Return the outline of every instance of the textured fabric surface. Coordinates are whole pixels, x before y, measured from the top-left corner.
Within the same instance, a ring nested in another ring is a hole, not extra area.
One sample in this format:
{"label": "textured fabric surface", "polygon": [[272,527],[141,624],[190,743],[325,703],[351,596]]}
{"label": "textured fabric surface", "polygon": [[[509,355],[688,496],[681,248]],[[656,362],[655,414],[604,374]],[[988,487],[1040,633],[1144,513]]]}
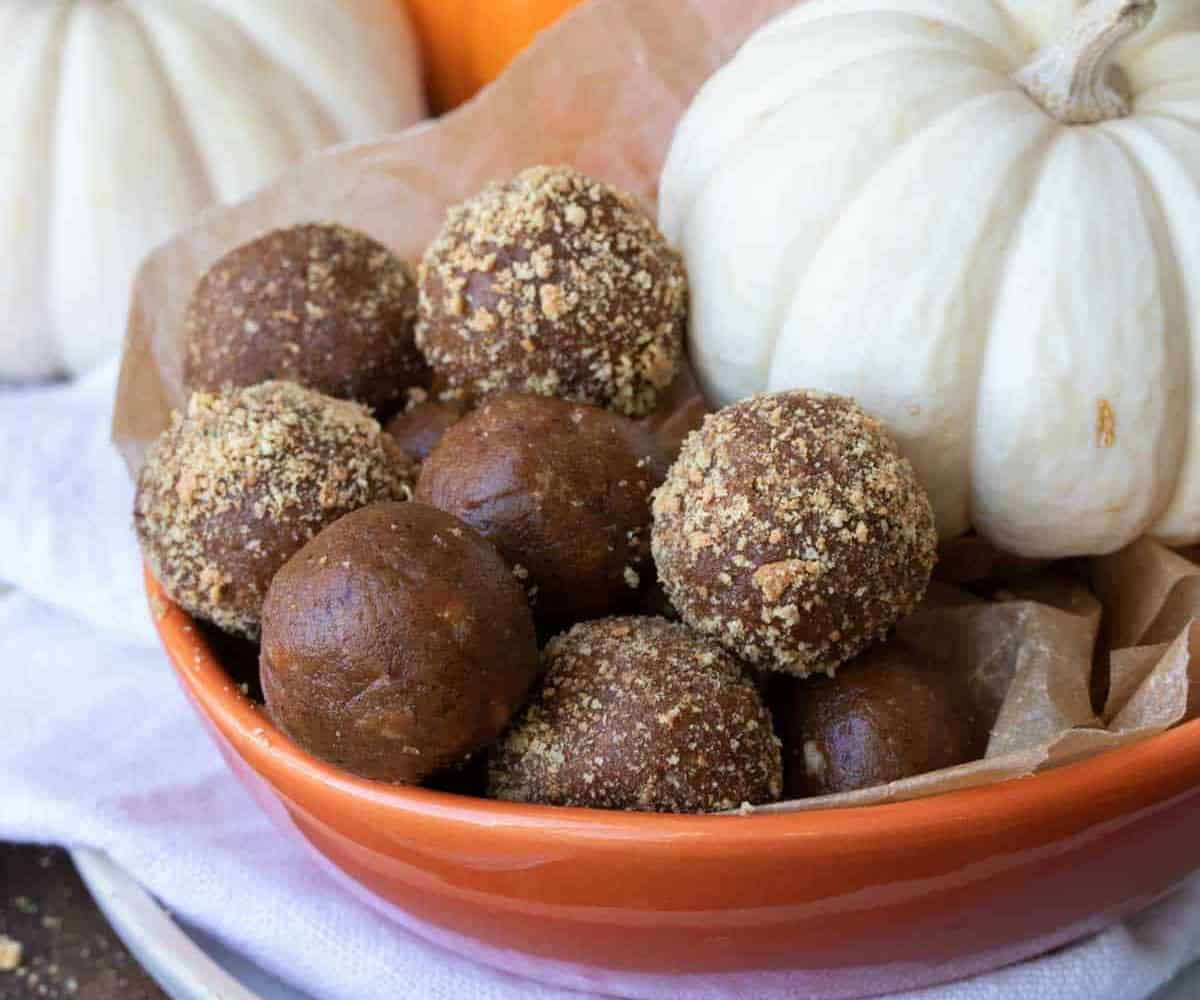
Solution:
{"label": "textured fabric surface", "polygon": [[[142,597],[138,556],[129,523],[132,487],[108,441],[108,420],[115,370],[110,367],[75,385],[0,393],[0,581],[14,589],[0,599],[0,733],[0,839],[86,845],[106,850],[180,916],[320,1000],[368,1000],[403,997],[455,1000],[490,1000],[578,996],[483,968],[415,938],[361,905],[273,828],[229,773],[189,708],[155,642]],[[1036,961],[966,982],[906,995],[926,1000],[1144,1000],[1200,955],[1200,880],[1120,927]],[[1195,979],[1178,984],[1170,1000],[1200,996]],[[729,996],[756,998],[770,994],[743,989]]]}

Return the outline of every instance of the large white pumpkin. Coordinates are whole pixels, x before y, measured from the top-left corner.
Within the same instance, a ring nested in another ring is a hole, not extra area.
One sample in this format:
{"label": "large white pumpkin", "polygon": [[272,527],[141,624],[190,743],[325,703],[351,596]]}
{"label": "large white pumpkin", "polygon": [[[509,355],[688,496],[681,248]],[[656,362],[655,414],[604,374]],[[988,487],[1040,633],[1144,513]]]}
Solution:
{"label": "large white pumpkin", "polygon": [[1200,0],[827,0],[812,0],[764,27],[703,90],[678,129],[661,183],[661,223],[686,256],[692,289],[691,355],[706,391],[720,404],[766,389],[811,387],[847,393],[889,424],[931,493],[944,537],[973,526],[1002,547],[1031,556],[1062,556],[1112,551],[1148,531],[1169,543],[1200,542]]}
{"label": "large white pumpkin", "polygon": [[423,116],[423,102],[416,44],[401,3],[391,0],[0,0],[0,377],[23,377],[84,370],[116,350],[124,330],[131,278],[142,255],[205,206],[247,194],[299,154],[340,140],[367,138],[409,124]]}

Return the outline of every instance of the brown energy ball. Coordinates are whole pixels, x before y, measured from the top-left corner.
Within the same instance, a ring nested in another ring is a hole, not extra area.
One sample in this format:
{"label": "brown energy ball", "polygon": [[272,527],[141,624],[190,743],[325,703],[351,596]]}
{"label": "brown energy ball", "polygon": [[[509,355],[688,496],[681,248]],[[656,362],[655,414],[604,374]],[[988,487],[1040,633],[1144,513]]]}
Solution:
{"label": "brown energy ball", "polygon": [[886,645],[868,651],[841,668],[834,677],[815,678],[795,684],[783,721],[786,748],[787,797],[833,794],[870,787],[977,759],[985,754],[988,734],[962,675],[923,660],[900,645]]}
{"label": "brown energy ball", "polygon": [[417,461],[422,462],[428,457],[447,429],[459,420],[467,411],[466,404],[456,400],[440,400],[430,397],[421,389],[410,391],[409,403],[403,411],[395,415],[385,426],[385,430],[405,453]]}
{"label": "brown energy ball", "polygon": [[495,544],[529,588],[539,622],[550,623],[597,617],[634,601],[649,567],[650,493],[661,480],[665,464],[655,458],[653,442],[630,420],[596,407],[539,396],[504,396],[488,402],[449,428],[424,464],[415,492],[417,499],[462,517]]}
{"label": "brown energy ball", "polygon": [[677,457],[687,436],[692,432],[699,429],[705,416],[712,412],[700,391],[690,366],[685,360],[676,379],[660,399],[657,409],[640,421],[641,425],[656,438],[663,453],[671,462]]}
{"label": "brown energy ball", "polygon": [[439,377],[468,397],[486,397],[506,390],[562,397],[601,405],[633,417],[650,412],[675,375],[681,356],[688,295],[682,263],[651,221],[627,195],[565,166],[529,168],[505,184],[493,184],[470,200],[451,209],[442,230],[424,256],[419,272],[420,298],[417,343]]}
{"label": "brown energy ball", "polygon": [[497,551],[473,529],[448,514],[418,503],[377,503],[356,511],[328,526],[284,565],[273,580],[263,611],[261,678],[268,711],[283,731],[311,753],[359,775],[381,781],[412,783],[460,762],[498,737],[522,702],[537,673],[538,656],[532,619],[522,591]]}
{"label": "brown energy ball", "polygon": [[227,253],[201,278],[189,302],[184,327],[184,382],[191,389],[212,392],[274,379],[287,379],[336,397],[354,399],[377,410],[390,411],[402,402],[407,387],[425,382],[428,372],[413,339],[417,293],[411,269],[384,246],[363,233],[339,225],[310,223],[272,231]]}
{"label": "brown energy ball", "polygon": [[654,618],[624,617],[582,623],[551,641],[544,653],[544,678],[534,699],[492,753],[489,766],[489,794],[498,798],[547,804],[664,812],[710,812],[776,800],[781,792],[781,753],[770,716],[752,682],[744,675],[737,661],[718,645],[681,625]]}
{"label": "brown energy ball", "polygon": [[286,382],[269,382],[217,395],[193,393],[184,417],[177,413],[149,453],[138,482],[133,518],[144,556],[163,587],[185,610],[232,632],[256,639],[262,602],[275,571],[322,527],[349,511],[379,499],[405,498],[410,495],[411,463],[382,432],[377,422],[359,404],[337,400]]}
{"label": "brown energy ball", "polygon": [[794,391],[753,397],[711,415],[688,439],[654,502],[653,552],[661,581],[683,620],[753,664],[799,675],[830,670],[865,647],[916,606],[927,586],[935,559],[937,539],[930,500],[882,426],[847,398],[812,392]]}

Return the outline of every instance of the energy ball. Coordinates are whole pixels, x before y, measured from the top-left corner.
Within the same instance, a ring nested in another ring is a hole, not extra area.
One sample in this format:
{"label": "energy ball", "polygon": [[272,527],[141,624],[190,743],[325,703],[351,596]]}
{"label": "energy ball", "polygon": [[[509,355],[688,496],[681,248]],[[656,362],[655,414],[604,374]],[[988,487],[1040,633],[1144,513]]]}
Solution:
{"label": "energy ball", "polygon": [[699,429],[705,416],[712,412],[700,391],[690,367],[685,360],[678,376],[661,398],[657,409],[640,421],[641,425],[658,440],[662,452],[672,461],[677,457],[687,436],[692,432]]}
{"label": "energy ball", "polygon": [[902,458],[881,424],[847,398],[804,390],[754,396],[706,418],[700,430],[690,434],[654,501],[653,554],[666,593],[686,624],[715,638],[740,657],[756,665],[801,676],[835,669],[912,611],[925,592],[936,557],[937,538],[931,504],[908,461]]}
{"label": "energy ball", "polygon": [[392,417],[385,426],[385,430],[406,454],[420,463],[426,460],[447,429],[459,420],[467,411],[466,405],[456,400],[440,400],[430,397],[419,389],[410,393],[410,401],[404,410]]}
{"label": "energy ball", "polygon": [[184,416],[176,413],[149,453],[138,481],[133,519],[144,556],[167,593],[185,610],[226,630],[252,639],[258,636],[261,605],[276,570],[323,527],[351,510],[380,499],[405,499],[411,494],[411,464],[362,406],[323,395],[288,382],[269,382],[216,395],[193,393]]}
{"label": "energy ball", "polygon": [[661,480],[666,464],[655,458],[654,443],[633,421],[597,407],[539,396],[503,396],[487,402],[448,429],[424,464],[415,490],[415,498],[461,517],[494,543],[529,589],[540,624],[555,624],[599,616],[634,602],[649,567],[650,493]]}
{"label": "energy ball", "polygon": [[779,799],[782,782],[781,752],[768,710],[735,659],[715,643],[680,625],[656,618],[628,617],[585,622],[552,640],[543,654],[544,676],[536,696],[490,755],[489,794],[496,798],[557,805],[684,813],[720,811]]}
{"label": "energy ball", "polygon": [[363,777],[394,783],[414,783],[465,759],[497,738],[521,704],[537,673],[538,655],[532,619],[521,588],[496,550],[469,526],[443,512],[418,503],[376,503],[347,515],[323,530],[279,569],[265,601],[260,669],[264,696],[271,716],[285,733],[314,755]]}
{"label": "energy ball", "polygon": [[436,374],[468,398],[484,398],[506,390],[560,397],[607,407],[630,417],[648,414],[672,381],[680,363],[687,306],[687,285],[680,257],[630,197],[571,168],[539,166],[525,170],[506,183],[493,185],[449,212],[441,232],[425,254],[419,270],[420,297],[417,342]]}
{"label": "energy ball", "polygon": [[796,683],[783,723],[787,749],[787,788],[788,798],[832,794],[867,788],[981,758],[986,750],[988,730],[982,723],[964,677],[920,658],[895,644],[873,648],[841,668],[834,677],[822,677]]}
{"label": "energy ball", "polygon": [[428,372],[414,341],[417,292],[411,269],[387,248],[365,234],[339,225],[310,223],[272,231],[227,253],[201,278],[188,304],[184,328],[184,380],[189,389],[213,392],[279,378],[294,381],[331,396],[356,400],[378,411],[393,411],[403,400],[406,388],[426,382]]}

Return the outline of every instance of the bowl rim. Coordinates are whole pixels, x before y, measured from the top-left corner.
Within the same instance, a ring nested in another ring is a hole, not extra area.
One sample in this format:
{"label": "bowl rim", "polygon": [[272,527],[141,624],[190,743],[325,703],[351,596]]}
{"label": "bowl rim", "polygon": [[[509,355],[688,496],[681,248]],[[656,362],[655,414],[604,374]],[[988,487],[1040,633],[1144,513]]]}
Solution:
{"label": "bowl rim", "polygon": [[1004,827],[1018,817],[1070,813],[1076,803],[1105,801],[1113,814],[1125,811],[1119,804],[1144,805],[1167,799],[1200,783],[1200,718],[1190,720],[1159,734],[1033,775],[901,801],[786,812],[687,815],[592,809],[502,801],[361,778],[309,754],[281,732],[229,676],[190,616],[166,596],[149,567],[144,565],[144,579],[154,624],[179,680],[200,712],[250,768],[274,787],[311,787],[391,813],[435,822],[544,833],[600,841],[621,842],[633,838],[646,845],[701,839],[715,850],[754,850],[787,837],[819,837],[834,834],[843,839],[876,840],[882,834],[920,838],[967,821],[973,826]]}

